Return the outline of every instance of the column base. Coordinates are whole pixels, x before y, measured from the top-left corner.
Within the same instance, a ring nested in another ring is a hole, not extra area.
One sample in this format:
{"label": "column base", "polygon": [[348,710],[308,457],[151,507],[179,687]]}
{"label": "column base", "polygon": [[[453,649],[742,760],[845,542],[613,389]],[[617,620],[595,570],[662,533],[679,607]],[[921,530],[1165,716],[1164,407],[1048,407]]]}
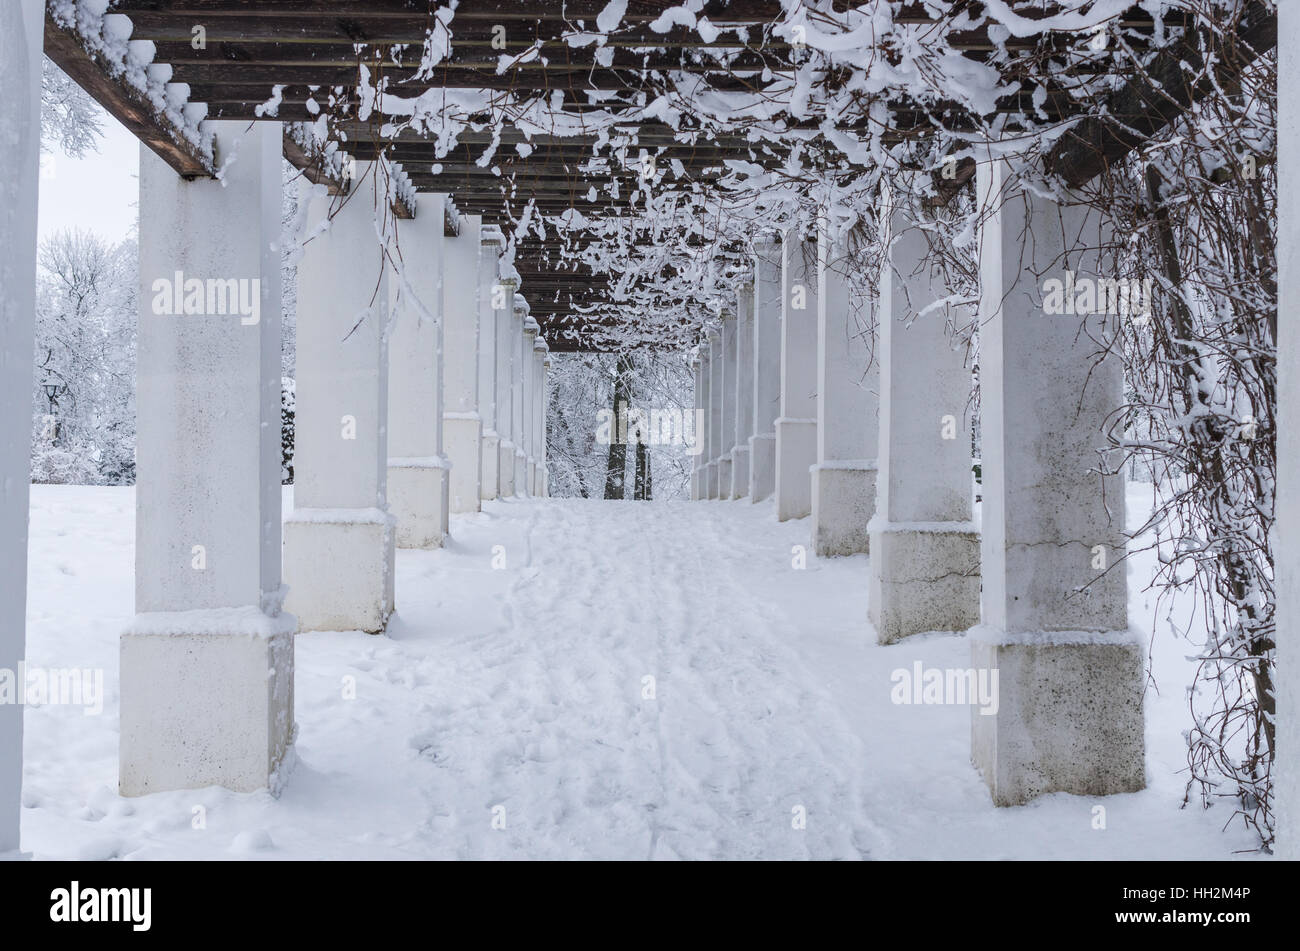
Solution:
{"label": "column base", "polygon": [[749,476],[750,464],[749,447],[747,443],[745,445],[733,447],[731,454],[732,466],[730,492],[730,499],[740,499],[746,497],[749,489]]}
{"label": "column base", "polygon": [[217,785],[238,792],[280,788],[294,737],[293,694],[295,617],[284,613],[272,617],[253,607],[140,614],[120,638],[120,704],[119,792],[127,797]]}
{"label": "column base", "polygon": [[775,450],[776,460],[774,489],[777,500],[777,518],[781,521],[806,517],[811,514],[811,484],[810,469],[817,461],[817,424],[815,419],[782,418],[776,420]]}
{"label": "column base", "polygon": [[517,496],[525,496],[527,492],[527,458],[525,453],[516,447],[514,463],[514,494]]}
{"label": "column base", "polygon": [[545,498],[549,498],[549,466],[543,465],[539,473],[540,477],[539,492],[540,497]]}
{"label": "column base", "polygon": [[481,477],[480,500],[491,500],[497,498],[500,490],[499,475],[499,449],[500,437],[495,431],[487,430],[482,433],[481,442]]}
{"label": "column base", "polygon": [[515,496],[515,447],[512,441],[505,439],[501,439],[499,444],[498,477],[500,498],[509,498]]}
{"label": "column base", "polygon": [[829,461],[815,465],[811,472],[812,543],[815,554],[821,557],[842,556],[870,552],[869,525],[875,513],[877,468],[873,461]]}
{"label": "column base", "polygon": [[727,452],[718,462],[718,491],[717,498],[721,500],[729,500],[731,496],[732,459],[731,454]]}
{"label": "column base", "polygon": [[530,459],[527,463],[527,483],[528,490],[527,494],[534,497],[536,496],[536,464],[534,460]]}
{"label": "column base", "polygon": [[1126,631],[1105,633],[1057,632],[1009,635],[981,627],[971,631],[972,666],[998,672],[995,712],[982,713],[980,707],[972,707],[971,759],[985,781],[997,806],[1017,806],[1045,793],[1062,792],[1089,797],[1134,792],[1145,788],[1144,731],[1144,649],[1138,637]]}
{"label": "column base", "polygon": [[389,458],[387,472],[387,500],[389,509],[396,522],[395,541],[396,547],[411,549],[429,549],[441,547],[445,539],[447,518],[444,503],[447,493],[448,470],[446,460],[441,457],[429,457],[425,459]]}
{"label": "column base", "polygon": [[776,442],[775,433],[752,436],[749,441],[750,455],[750,475],[748,495],[752,503],[762,501],[772,496],[775,490]]}
{"label": "column base", "polygon": [[980,537],[974,523],[889,523],[873,519],[869,527],[870,566],[869,615],[881,644],[889,644],[917,633],[963,631],[980,623]]}
{"label": "column base", "polygon": [[481,449],[481,421],[476,413],[444,415],[444,452],[450,463],[450,489],[449,496],[450,512],[455,513],[477,512],[481,510],[480,485]]}
{"label": "column base", "polygon": [[284,566],[288,591],[284,608],[297,616],[300,630],[383,632],[394,607],[395,524],[391,514],[379,509],[295,509],[284,522]]}
{"label": "column base", "polygon": [[705,499],[713,500],[718,498],[718,464],[716,460],[707,464],[704,468],[704,483]]}

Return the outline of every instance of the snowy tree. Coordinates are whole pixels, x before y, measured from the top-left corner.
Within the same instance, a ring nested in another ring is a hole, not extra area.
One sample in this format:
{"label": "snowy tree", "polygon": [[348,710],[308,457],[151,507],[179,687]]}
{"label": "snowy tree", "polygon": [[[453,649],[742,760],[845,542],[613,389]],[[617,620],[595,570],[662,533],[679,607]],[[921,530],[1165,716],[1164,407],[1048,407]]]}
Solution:
{"label": "snowy tree", "polygon": [[128,484],[134,481],[135,404],[134,393],[136,307],[138,265],[136,244],[129,241],[113,245],[92,234],[78,231],[60,231],[42,241],[39,251],[32,457],[32,478],[38,482]]}
{"label": "snowy tree", "polygon": [[51,61],[46,57],[42,63],[41,111],[42,133],[41,147],[43,152],[51,152],[56,148],[71,158],[81,158],[97,150],[104,133],[104,113],[97,103]]}

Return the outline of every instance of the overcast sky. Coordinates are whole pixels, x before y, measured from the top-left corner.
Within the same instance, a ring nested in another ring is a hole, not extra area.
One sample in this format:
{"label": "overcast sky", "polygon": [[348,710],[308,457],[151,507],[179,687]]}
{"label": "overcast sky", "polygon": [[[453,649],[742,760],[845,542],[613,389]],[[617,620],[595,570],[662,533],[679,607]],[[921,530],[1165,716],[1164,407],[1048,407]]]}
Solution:
{"label": "overcast sky", "polygon": [[78,228],[95,232],[106,240],[119,241],[131,234],[137,218],[139,143],[114,119],[103,113],[105,135],[99,144],[99,151],[81,160],[70,159],[58,151],[43,156],[39,198],[39,233],[41,237],[65,228]]}

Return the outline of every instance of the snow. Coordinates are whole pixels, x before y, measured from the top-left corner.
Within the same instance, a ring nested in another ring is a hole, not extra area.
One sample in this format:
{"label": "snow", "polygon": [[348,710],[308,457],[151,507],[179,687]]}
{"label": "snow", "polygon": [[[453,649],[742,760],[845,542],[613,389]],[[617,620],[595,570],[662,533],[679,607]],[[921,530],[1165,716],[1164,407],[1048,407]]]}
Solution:
{"label": "snow", "polygon": [[[235,794],[214,787],[124,800],[117,795],[118,635],[132,620],[133,489],[37,485],[32,488],[28,656],[31,665],[105,669],[105,710],[96,718],[68,705],[27,708],[23,846],[39,859],[626,858],[1228,858],[1258,843],[1223,810],[1182,809],[1189,646],[1164,630],[1153,639],[1155,685],[1147,695],[1148,790],[1100,799],[1054,794],[1020,808],[996,809],[970,763],[967,707],[891,703],[894,670],[969,668],[966,637],[929,634],[880,648],[866,619],[868,557],[809,561],[805,570],[794,569],[793,546],[808,544],[808,520],[777,523],[770,502],[624,503],[578,500],[486,502],[480,514],[454,517],[446,549],[397,553],[397,612],[386,636],[309,632],[296,638],[297,745],[282,793]],[[1153,570],[1150,555],[1132,558],[1132,617],[1149,628],[1152,607],[1140,581]],[[1146,513],[1150,486],[1131,489],[1129,512]],[[1093,806],[1105,805],[1107,829],[1093,830]],[[806,829],[793,828],[799,806],[807,811]]]}

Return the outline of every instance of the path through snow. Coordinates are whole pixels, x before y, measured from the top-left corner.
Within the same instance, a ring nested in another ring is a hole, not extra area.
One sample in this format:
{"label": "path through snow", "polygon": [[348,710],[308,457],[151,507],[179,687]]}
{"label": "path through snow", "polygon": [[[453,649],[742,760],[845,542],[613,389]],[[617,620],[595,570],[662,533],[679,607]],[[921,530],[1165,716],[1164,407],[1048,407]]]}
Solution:
{"label": "path through snow", "polygon": [[[866,619],[867,557],[818,561],[796,570],[792,548],[807,543],[808,521],[777,524],[770,505],[735,502],[644,504],[567,500],[492,502],[479,515],[456,518],[447,549],[398,553],[397,612],[387,636],[310,632],[297,638],[297,761],[281,798],[208,789],[125,800],[115,794],[117,739],[117,634],[131,615],[132,493],[127,489],[36,486],[33,490],[29,664],[104,668],[107,694],[103,716],[52,706],[27,709],[24,847],[40,858],[701,858],[1224,857],[1255,844],[1239,827],[1220,832],[1227,813],[1181,810],[1187,645],[1157,637],[1155,670],[1162,693],[1148,695],[1148,790],[1105,799],[1106,829],[1093,829],[1095,800],[1055,794],[1018,809],[995,809],[968,759],[969,707],[894,705],[890,675],[897,668],[970,666],[963,636],[931,635],[880,648]],[[1135,619],[1151,614],[1140,589],[1134,595]]]}

